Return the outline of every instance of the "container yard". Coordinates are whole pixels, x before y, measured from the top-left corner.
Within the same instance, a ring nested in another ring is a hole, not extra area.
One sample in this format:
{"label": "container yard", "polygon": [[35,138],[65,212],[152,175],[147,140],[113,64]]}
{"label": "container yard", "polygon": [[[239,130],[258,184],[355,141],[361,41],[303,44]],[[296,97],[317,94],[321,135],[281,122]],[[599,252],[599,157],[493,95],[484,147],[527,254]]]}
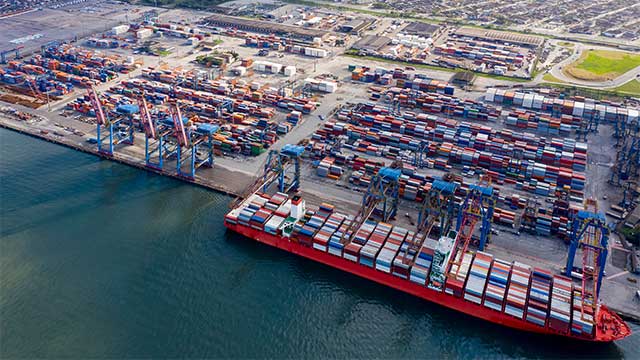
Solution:
{"label": "container yard", "polygon": [[446,68],[458,68],[481,73],[520,78],[531,78],[539,55],[545,46],[544,38],[497,31],[483,31],[466,27],[457,28],[439,27],[431,24],[431,28],[417,34],[412,30],[414,22],[405,26],[393,25],[382,32],[380,36],[370,36],[364,38],[353,45],[352,50],[360,54],[418,64],[434,65]]}
{"label": "container yard", "polygon": [[[49,39],[30,49],[11,50],[0,69],[0,126],[235,197],[220,222],[241,242],[256,241],[320,264],[318,272],[330,267],[433,304],[433,310],[451,311],[522,332],[593,342],[618,342],[633,335],[628,322],[640,320],[637,304],[638,250],[632,235],[640,225],[638,176],[640,169],[640,103],[636,99],[577,95],[564,89],[486,77],[461,85],[448,72],[409,63],[470,70],[478,73],[530,79],[546,41],[544,37],[457,26],[424,24],[289,4],[240,5],[232,3],[211,12],[131,6],[137,16],[70,38]],[[357,54],[379,57],[385,62],[361,58]]]}

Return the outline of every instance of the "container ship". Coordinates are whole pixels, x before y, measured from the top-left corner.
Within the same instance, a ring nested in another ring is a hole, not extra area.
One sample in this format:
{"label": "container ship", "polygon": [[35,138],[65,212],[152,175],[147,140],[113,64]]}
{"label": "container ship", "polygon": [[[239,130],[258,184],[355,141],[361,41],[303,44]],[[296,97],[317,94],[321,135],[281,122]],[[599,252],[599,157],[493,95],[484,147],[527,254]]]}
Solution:
{"label": "container ship", "polygon": [[246,237],[410,294],[457,311],[494,323],[523,331],[597,342],[610,342],[621,339],[631,334],[629,326],[615,313],[602,304],[594,304],[583,298],[581,287],[575,286],[570,278],[519,262],[501,260],[486,252],[455,251],[456,231],[450,231],[436,240],[426,237],[419,249],[409,245],[413,238],[422,234],[383,222],[367,220],[352,234],[346,234],[353,218],[337,211],[330,204],[322,204],[315,210],[307,209],[304,199],[298,195],[290,196],[284,193],[266,194],[257,192],[247,197],[225,216],[224,224],[229,229]]}

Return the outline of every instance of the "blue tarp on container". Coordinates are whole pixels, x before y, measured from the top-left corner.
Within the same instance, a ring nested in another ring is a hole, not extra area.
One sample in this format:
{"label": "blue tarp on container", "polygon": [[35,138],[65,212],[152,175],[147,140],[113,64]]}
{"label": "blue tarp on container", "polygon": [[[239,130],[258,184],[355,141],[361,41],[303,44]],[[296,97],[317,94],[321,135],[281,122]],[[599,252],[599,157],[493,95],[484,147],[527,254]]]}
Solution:
{"label": "blue tarp on container", "polygon": [[378,174],[385,179],[390,180],[397,181],[400,177],[402,173],[402,169],[393,169],[388,167],[384,167],[380,169]]}
{"label": "blue tarp on container", "polygon": [[281,154],[291,156],[297,157],[301,156],[304,151],[304,147],[302,146],[295,145],[289,144],[285,144],[281,150]]}
{"label": "blue tarp on container", "polygon": [[198,124],[197,128],[197,132],[202,134],[206,134],[208,135],[216,133],[219,129],[219,125],[213,124],[201,123],[203,124]]}
{"label": "blue tarp on container", "polygon": [[446,193],[450,194],[454,193],[457,187],[457,184],[448,182],[441,180],[437,179],[433,181],[432,186],[433,188],[443,192]]}
{"label": "blue tarp on container", "polygon": [[[161,120],[162,125],[163,124],[168,125],[173,127],[173,119],[169,116],[168,116]],[[183,117],[183,124],[187,124],[188,122],[189,121],[187,117]]]}
{"label": "blue tarp on container", "polygon": [[116,111],[117,112],[121,114],[135,114],[139,112],[139,108],[137,105],[133,104],[122,104],[117,106]]}
{"label": "blue tarp on container", "polygon": [[591,218],[599,220],[605,222],[605,218],[603,214],[601,213],[594,213],[590,211],[583,210],[579,210],[577,216],[578,214],[578,219],[582,220],[587,219],[591,219]]}
{"label": "blue tarp on container", "polygon": [[491,187],[484,187],[476,185],[470,185],[470,189],[473,190],[477,189],[481,191],[482,195],[487,196],[492,196],[493,194],[493,188]]}

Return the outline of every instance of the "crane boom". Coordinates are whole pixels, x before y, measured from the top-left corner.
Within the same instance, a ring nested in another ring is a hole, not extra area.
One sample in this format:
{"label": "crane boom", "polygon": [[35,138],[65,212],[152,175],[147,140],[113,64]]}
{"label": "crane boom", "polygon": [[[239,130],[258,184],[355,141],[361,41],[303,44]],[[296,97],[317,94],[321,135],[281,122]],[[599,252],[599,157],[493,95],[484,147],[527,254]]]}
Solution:
{"label": "crane boom", "polygon": [[182,120],[182,117],[178,103],[176,103],[174,107],[171,108],[171,115],[173,120],[175,135],[178,142],[180,146],[185,146],[188,144],[188,140],[185,129],[184,124]]}
{"label": "crane boom", "polygon": [[[485,243],[489,241],[491,230],[491,225],[495,203],[495,197],[493,189],[490,185],[490,178],[486,177],[482,177],[477,185],[471,185],[465,198],[459,209],[456,227],[457,234],[453,248],[453,255],[447,269],[447,274],[452,265],[460,265],[465,254],[470,244],[478,223],[480,223],[480,233],[479,250],[484,250]],[[456,276],[461,267],[457,266]]]}
{"label": "crane boom", "polygon": [[143,125],[144,130],[147,137],[152,139],[156,139],[156,130],[150,115],[146,100],[143,95],[138,101],[140,112],[141,121]]}
{"label": "crane boom", "polygon": [[446,234],[449,229],[453,212],[455,192],[458,186],[457,184],[450,181],[452,177],[445,175],[444,180],[436,179],[432,184],[428,192],[425,196],[419,216],[416,231],[411,239],[407,239],[408,246],[410,251],[406,251],[402,261],[406,264],[411,260],[409,256],[412,253],[418,252],[436,224],[439,224],[440,235]]}
{"label": "crane boom", "polygon": [[397,210],[399,181],[402,163],[393,162],[390,167],[382,167],[372,179],[366,192],[363,197],[360,209],[345,231],[341,234],[340,243],[345,244],[350,242],[355,233],[380,205],[382,205],[382,221],[385,222],[394,216]]}
{"label": "crane boom", "polygon": [[93,86],[87,88],[87,92],[91,103],[94,110],[96,114],[98,125],[105,125],[107,122],[99,97]]}
{"label": "crane boom", "polygon": [[598,297],[608,253],[608,246],[609,228],[606,222],[606,218],[598,209],[597,202],[593,199],[586,200],[584,209],[575,214],[572,220],[572,225],[571,240],[565,273],[567,276],[571,276],[574,268],[574,259],[578,249],[582,249],[581,286],[580,297],[581,303],[580,311],[583,319],[585,315],[585,310],[590,309],[591,314],[596,314],[598,310]]}

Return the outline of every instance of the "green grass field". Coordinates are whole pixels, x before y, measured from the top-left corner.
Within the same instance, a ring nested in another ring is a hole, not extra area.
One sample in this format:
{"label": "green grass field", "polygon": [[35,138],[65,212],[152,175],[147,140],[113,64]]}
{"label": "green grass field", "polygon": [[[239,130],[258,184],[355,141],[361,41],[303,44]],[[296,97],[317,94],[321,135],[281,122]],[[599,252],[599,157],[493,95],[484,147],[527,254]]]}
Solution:
{"label": "green grass field", "polygon": [[566,73],[575,78],[584,80],[593,81],[611,80],[640,65],[640,54],[617,51],[599,50],[588,50],[581,55],[580,59],[564,68]]}
{"label": "green grass field", "polygon": [[574,47],[574,43],[563,41],[565,42],[560,42],[557,44],[563,47],[569,48],[573,48]]}
{"label": "green grass field", "polygon": [[563,83],[565,82],[561,80],[554,76],[550,73],[548,73],[543,76],[543,80],[551,82],[559,83]]}
{"label": "green grass field", "polygon": [[564,83],[556,83],[548,82],[540,83],[541,87],[555,88],[562,89],[567,94],[571,96],[578,95],[601,100],[602,99],[617,101],[621,101],[625,97],[640,97],[640,81],[636,80],[632,80],[618,87],[607,89],[597,89],[582,87]]}
{"label": "green grass field", "polygon": [[632,96],[640,96],[640,81],[634,79],[620,86],[615,88],[614,90],[621,93],[628,94]]}

